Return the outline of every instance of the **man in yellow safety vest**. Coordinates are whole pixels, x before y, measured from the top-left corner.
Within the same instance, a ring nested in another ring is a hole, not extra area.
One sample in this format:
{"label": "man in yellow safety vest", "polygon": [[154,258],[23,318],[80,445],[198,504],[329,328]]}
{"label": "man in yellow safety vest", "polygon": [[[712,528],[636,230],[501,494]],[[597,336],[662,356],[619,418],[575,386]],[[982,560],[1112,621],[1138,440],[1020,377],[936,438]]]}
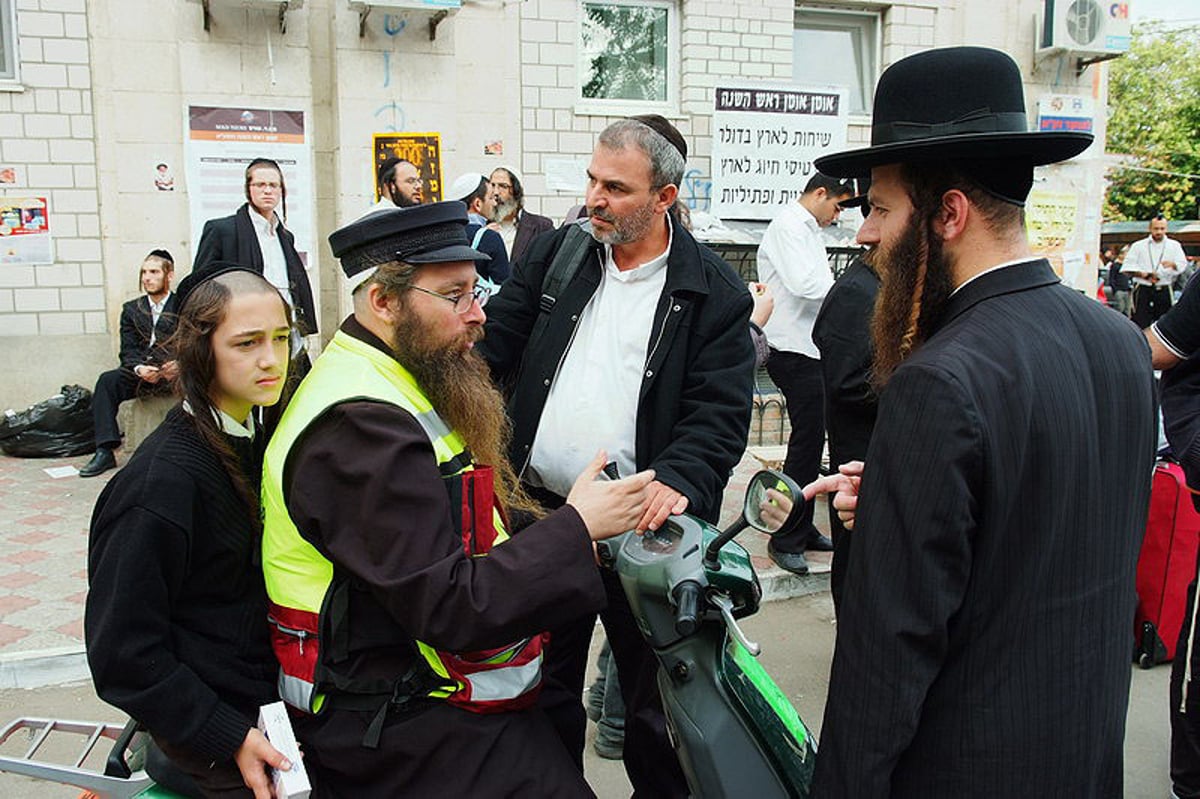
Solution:
{"label": "man in yellow safety vest", "polygon": [[295,726],[314,785],[348,796],[454,796],[482,790],[486,795],[575,796],[591,794],[535,702],[540,683],[543,631],[605,602],[591,542],[631,529],[639,518],[652,471],[614,482],[595,480],[606,458],[602,452],[577,480],[565,507],[547,515],[522,492],[505,458],[507,431],[502,400],[473,346],[482,336],[484,295],[476,290],[475,261],[483,257],[468,245],[464,205],[452,202],[374,213],[335,232],[329,241],[353,290],[353,314],[346,319],[293,398],[270,442],[263,467],[264,563],[281,695],[296,711]]}

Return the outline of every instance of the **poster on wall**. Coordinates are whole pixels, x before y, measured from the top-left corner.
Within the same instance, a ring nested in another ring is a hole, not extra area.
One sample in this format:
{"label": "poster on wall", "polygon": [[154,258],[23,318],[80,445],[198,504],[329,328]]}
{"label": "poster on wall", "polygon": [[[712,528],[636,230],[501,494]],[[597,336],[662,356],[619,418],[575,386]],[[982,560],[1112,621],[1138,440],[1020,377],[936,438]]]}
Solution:
{"label": "poster on wall", "polygon": [[[428,203],[442,201],[442,170],[440,150],[440,134],[431,132],[419,133],[403,132],[405,133],[373,133],[372,142],[373,163],[371,174],[373,179],[378,173],[378,166],[388,158],[393,156],[407,160],[415,165],[423,180],[423,202]],[[378,202],[379,196],[377,192],[375,198]]]}
{"label": "poster on wall", "polygon": [[187,184],[193,253],[206,220],[232,215],[245,201],[245,168],[254,158],[271,158],[280,165],[287,194],[277,211],[281,218],[286,215],[285,226],[294,234],[297,251],[307,266],[312,248],[315,211],[315,196],[311,155],[311,141],[306,132],[304,111],[188,106],[188,135],[185,170]]}
{"label": "poster on wall", "polygon": [[31,265],[54,263],[47,200],[43,197],[0,197],[0,264]]}
{"label": "poster on wall", "polygon": [[845,149],[848,121],[848,107],[845,88],[719,86],[715,89],[712,125],[712,213],[722,219],[771,220],[777,215],[781,207],[795,200],[815,171],[813,161],[819,156]]}
{"label": "poster on wall", "polygon": [[1099,264],[1098,252],[1100,233],[1099,203],[1091,199],[1100,195],[1095,179],[1083,161],[1070,161],[1038,168],[1035,173],[1035,182],[1025,206],[1027,236],[1033,254],[1047,258],[1064,283],[1092,296],[1096,293]]}

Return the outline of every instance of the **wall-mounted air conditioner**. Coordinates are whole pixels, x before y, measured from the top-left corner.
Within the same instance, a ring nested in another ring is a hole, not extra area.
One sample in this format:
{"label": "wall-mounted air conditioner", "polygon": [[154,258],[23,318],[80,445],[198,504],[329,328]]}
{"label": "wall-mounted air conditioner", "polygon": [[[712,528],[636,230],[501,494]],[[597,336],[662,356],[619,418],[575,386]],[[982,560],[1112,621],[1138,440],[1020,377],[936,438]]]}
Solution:
{"label": "wall-mounted air conditioner", "polygon": [[1064,52],[1083,57],[1112,57],[1128,51],[1131,39],[1130,2],[1119,0],[1045,0],[1039,44],[1040,49]]}

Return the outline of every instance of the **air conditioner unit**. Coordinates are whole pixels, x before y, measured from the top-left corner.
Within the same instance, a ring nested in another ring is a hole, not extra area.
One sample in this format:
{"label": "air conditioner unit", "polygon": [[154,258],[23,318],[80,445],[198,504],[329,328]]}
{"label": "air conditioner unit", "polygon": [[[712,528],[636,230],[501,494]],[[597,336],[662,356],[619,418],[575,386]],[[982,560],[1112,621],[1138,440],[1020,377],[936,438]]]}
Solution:
{"label": "air conditioner unit", "polygon": [[1045,0],[1040,46],[1044,49],[1058,50],[1081,56],[1116,56],[1129,50],[1131,37],[1130,3],[1119,0]]}

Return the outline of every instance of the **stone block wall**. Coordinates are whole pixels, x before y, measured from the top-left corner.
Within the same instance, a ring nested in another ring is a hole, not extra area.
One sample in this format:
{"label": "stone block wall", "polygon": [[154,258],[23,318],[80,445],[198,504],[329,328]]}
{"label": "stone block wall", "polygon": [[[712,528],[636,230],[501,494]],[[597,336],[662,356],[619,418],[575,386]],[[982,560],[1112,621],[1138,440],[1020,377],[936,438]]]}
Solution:
{"label": "stone block wall", "polygon": [[32,336],[101,334],[107,331],[101,247],[96,155],[93,141],[92,76],[85,0],[18,0],[16,36],[20,63],[20,82],[0,86],[0,165],[16,168],[20,183],[0,191],[6,197],[47,197],[55,263],[42,265],[0,264],[0,336]]}

